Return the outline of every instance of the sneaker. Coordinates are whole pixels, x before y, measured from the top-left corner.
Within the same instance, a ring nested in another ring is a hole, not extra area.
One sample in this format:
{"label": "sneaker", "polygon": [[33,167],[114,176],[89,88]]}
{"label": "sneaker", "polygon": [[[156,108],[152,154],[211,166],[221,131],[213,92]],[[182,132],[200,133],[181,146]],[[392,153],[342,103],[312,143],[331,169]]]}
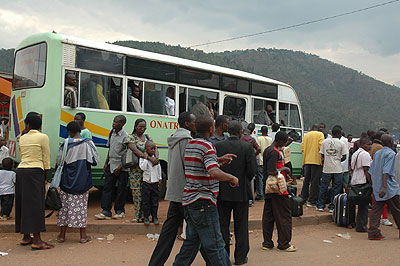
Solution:
{"label": "sneaker", "polygon": [[115,214],[112,218],[113,219],[122,219],[126,217],[124,216],[126,216],[124,212],[120,212],[122,213]]}
{"label": "sneaker", "polygon": [[152,222],[156,225],[159,225],[159,220],[157,218],[153,218]]}
{"label": "sneaker", "polygon": [[143,220],[145,225],[149,225],[150,224],[150,220],[148,218],[144,218],[144,220]]}
{"label": "sneaker", "polygon": [[392,226],[394,224],[388,220],[390,219],[381,219],[380,222],[382,225],[388,226]]}
{"label": "sneaker", "polygon": [[306,205],[308,207],[316,207],[316,204],[312,204],[311,202],[307,202]]}
{"label": "sneaker", "polygon": [[329,213],[333,213],[335,211],[333,209],[329,209]]}
{"label": "sneaker", "polygon": [[4,215],[0,217],[0,221],[6,221],[10,218],[5,215]]}
{"label": "sneaker", "polygon": [[107,220],[111,219],[111,216],[107,216],[102,213],[98,213],[100,214],[93,215],[99,220]]}
{"label": "sneaker", "polygon": [[322,208],[318,208],[317,206],[316,210],[320,212],[324,212],[324,209]]}
{"label": "sneaker", "polygon": [[269,247],[263,246],[262,249],[265,250],[273,250],[273,247]]}
{"label": "sneaker", "polygon": [[375,238],[367,238],[370,240],[383,240],[386,238],[383,236]]}
{"label": "sneaker", "polygon": [[285,249],[284,249],[280,251],[290,252],[294,252],[298,250],[292,245],[291,246]]}

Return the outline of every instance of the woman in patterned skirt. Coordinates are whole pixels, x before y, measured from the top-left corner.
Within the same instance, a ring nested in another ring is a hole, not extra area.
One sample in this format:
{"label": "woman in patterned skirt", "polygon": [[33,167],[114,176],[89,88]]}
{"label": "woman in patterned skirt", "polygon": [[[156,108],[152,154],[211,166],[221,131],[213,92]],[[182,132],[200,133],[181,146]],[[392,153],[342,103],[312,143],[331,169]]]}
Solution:
{"label": "woman in patterned skirt", "polygon": [[[153,141],[150,136],[144,133],[146,130],[146,121],[140,118],[135,121],[134,129],[132,133],[126,137],[124,142],[138,157],[142,158],[146,158],[145,151],[145,143],[149,140]],[[130,187],[132,191],[133,200],[135,212],[135,217],[131,222],[137,222],[142,223],[144,218],[143,213],[141,208],[142,194],[142,189],[143,171],[137,166],[130,169]],[[148,159],[155,165],[159,163],[158,151],[156,150],[156,157],[148,157]]]}
{"label": "woman in patterned skirt", "polygon": [[[70,122],[67,126],[67,130],[70,137],[68,141],[67,153],[65,157],[63,171],[60,184],[60,196],[62,204],[62,208],[60,209],[57,224],[60,228],[60,233],[57,237],[57,241],[61,243],[65,241],[65,235],[68,227],[75,228],[80,228],[80,243],[86,243],[90,241],[91,237],[87,236],[86,232],[87,214],[88,199],[89,195],[89,190],[93,185],[92,181],[91,166],[97,165],[99,159],[97,150],[92,140],[85,138],[83,140],[80,134],[81,130],[80,125],[76,122]],[[60,165],[64,146],[61,146],[57,159],[57,165]]]}

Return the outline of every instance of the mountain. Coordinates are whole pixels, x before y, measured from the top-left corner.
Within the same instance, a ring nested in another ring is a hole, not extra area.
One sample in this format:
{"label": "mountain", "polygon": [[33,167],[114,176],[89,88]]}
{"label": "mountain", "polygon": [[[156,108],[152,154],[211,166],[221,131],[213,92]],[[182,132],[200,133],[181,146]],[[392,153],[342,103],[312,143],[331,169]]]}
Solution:
{"label": "mountain", "polygon": [[[306,129],[310,128],[313,123],[325,122],[329,129],[337,124],[341,124],[346,134],[350,133],[357,136],[363,131],[385,127],[392,131],[398,131],[397,127],[400,123],[400,116],[393,115],[400,98],[400,88],[384,83],[355,70],[340,65],[321,58],[316,55],[308,54],[303,52],[279,49],[267,49],[263,48],[209,53],[179,46],[172,46],[157,42],[118,41],[113,44],[170,55],[245,71],[257,74],[288,83],[295,89],[300,100]],[[0,71],[12,72],[12,59],[13,49],[0,49]]]}

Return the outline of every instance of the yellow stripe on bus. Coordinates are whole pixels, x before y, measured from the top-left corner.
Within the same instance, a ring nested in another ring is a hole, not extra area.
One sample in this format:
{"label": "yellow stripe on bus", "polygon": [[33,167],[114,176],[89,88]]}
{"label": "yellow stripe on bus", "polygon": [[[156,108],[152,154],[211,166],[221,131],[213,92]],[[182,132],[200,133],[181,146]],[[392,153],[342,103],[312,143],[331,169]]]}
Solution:
{"label": "yellow stripe on bus", "polygon": [[[94,124],[87,121],[85,123],[85,127],[89,129],[89,130],[92,134],[96,134],[101,136],[108,137],[110,130],[99,126]],[[68,123],[72,121],[74,121],[74,116],[70,114],[63,110],[61,110],[61,121]]]}
{"label": "yellow stripe on bus", "polygon": [[[19,121],[24,118],[23,115],[22,110],[21,99],[22,98],[18,97],[16,103],[17,103],[17,107],[18,121]],[[21,132],[25,127],[24,128],[24,125],[23,128],[20,127]]]}
{"label": "yellow stripe on bus", "polygon": [[21,132],[25,129],[25,125],[24,120],[20,121],[19,124],[20,132]]}

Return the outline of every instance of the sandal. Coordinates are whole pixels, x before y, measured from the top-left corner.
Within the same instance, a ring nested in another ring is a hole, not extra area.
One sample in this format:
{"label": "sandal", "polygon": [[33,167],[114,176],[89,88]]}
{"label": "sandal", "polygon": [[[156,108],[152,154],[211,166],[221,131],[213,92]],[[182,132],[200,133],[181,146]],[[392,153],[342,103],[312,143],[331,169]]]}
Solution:
{"label": "sandal", "polygon": [[57,236],[56,239],[57,242],[60,243],[64,243],[65,242],[65,238],[61,238]]}
{"label": "sandal", "polygon": [[91,238],[93,237],[89,236],[85,239],[80,239],[79,243],[84,244],[89,242],[93,239]]}
{"label": "sandal", "polygon": [[20,244],[21,246],[25,246],[30,245],[33,243],[33,239],[32,237],[29,241],[25,242],[21,241]]}
{"label": "sandal", "polygon": [[45,242],[43,242],[38,246],[34,246],[32,243],[32,250],[43,250],[50,249],[54,248],[54,245],[49,244]]}

